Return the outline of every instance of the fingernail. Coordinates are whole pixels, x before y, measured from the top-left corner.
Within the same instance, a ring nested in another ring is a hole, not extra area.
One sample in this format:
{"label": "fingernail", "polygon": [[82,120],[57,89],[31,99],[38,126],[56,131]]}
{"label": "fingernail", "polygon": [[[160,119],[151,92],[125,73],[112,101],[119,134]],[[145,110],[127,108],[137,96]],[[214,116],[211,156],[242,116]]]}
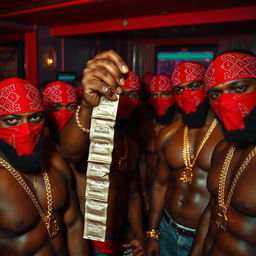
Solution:
{"label": "fingernail", "polygon": [[122,90],[119,86],[117,89],[117,93],[120,94],[122,93]]}
{"label": "fingernail", "polygon": [[113,100],[117,100],[117,97],[114,93],[112,97]]}
{"label": "fingernail", "polygon": [[120,84],[123,85],[125,84],[125,79],[123,78],[120,79]]}
{"label": "fingernail", "polygon": [[123,65],[122,66],[121,68],[123,72],[127,72],[128,70],[127,66]]}

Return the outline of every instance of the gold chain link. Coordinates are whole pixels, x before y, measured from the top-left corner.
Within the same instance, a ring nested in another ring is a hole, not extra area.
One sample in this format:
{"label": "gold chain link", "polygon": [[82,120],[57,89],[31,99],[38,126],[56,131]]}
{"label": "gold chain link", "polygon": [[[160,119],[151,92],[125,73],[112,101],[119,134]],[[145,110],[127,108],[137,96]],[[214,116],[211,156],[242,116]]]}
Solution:
{"label": "gold chain link", "polygon": [[[44,168],[42,172],[42,173],[46,190],[47,202],[47,214],[44,214],[43,210],[36,197],[21,175],[17,170],[10,165],[7,161],[0,157],[0,164],[7,169],[23,188],[30,198],[38,212],[43,222],[46,224],[48,232],[51,238],[52,238],[58,234],[59,228],[57,224],[57,220],[55,218],[53,214],[53,201],[51,185],[49,177]],[[54,227],[54,231],[51,231],[51,222],[53,223]]]}
{"label": "gold chain link", "polygon": [[250,162],[254,157],[256,154],[256,147],[253,148],[240,167],[235,176],[233,180],[229,191],[228,194],[226,202],[225,201],[225,192],[226,180],[228,172],[229,166],[233,157],[235,150],[236,146],[235,144],[231,144],[222,167],[219,183],[218,190],[218,202],[219,206],[224,208],[226,210],[229,208],[231,201],[232,196],[236,185],[241,175]]}
{"label": "gold chain link", "polygon": [[217,124],[217,120],[215,119],[214,119],[204,136],[200,143],[196,152],[192,158],[192,162],[191,163],[190,150],[190,144],[189,140],[188,131],[189,130],[188,126],[185,126],[184,130],[183,141],[183,158],[185,166],[192,169],[204,145],[209,138],[210,136]]}

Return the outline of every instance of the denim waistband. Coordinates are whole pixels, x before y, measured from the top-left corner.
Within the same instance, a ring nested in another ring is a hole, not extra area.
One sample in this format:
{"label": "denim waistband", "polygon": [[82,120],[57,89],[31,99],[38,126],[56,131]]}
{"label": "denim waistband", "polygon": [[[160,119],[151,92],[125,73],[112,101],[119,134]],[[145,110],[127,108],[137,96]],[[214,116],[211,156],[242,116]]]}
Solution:
{"label": "denim waistband", "polygon": [[194,237],[196,230],[196,229],[189,228],[182,225],[174,221],[165,209],[163,213],[163,217],[174,229],[175,227],[176,232],[182,235],[188,236],[190,237]]}

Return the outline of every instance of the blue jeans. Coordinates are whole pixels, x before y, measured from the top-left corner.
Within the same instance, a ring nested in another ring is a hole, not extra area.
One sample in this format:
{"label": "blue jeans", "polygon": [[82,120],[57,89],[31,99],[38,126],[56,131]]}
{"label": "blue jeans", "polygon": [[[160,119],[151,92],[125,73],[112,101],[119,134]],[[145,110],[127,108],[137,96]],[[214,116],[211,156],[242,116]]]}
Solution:
{"label": "blue jeans", "polygon": [[[192,245],[194,237],[189,236],[178,233],[175,227],[173,227],[172,222],[177,225],[181,227],[182,226],[178,224],[172,220],[170,216],[169,215],[170,220],[169,223],[165,217],[162,217],[159,227],[160,235],[159,241],[160,251],[160,256],[188,256],[190,252]],[[188,228],[189,231],[193,230]],[[186,226],[182,228],[186,229]]]}

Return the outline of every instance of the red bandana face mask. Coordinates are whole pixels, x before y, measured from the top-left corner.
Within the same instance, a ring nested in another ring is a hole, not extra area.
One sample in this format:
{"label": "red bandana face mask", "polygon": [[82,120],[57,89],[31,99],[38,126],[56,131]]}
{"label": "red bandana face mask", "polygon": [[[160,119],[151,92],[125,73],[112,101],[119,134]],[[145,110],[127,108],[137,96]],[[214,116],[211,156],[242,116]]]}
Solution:
{"label": "red bandana face mask", "polygon": [[211,106],[214,111],[219,118],[223,123],[227,131],[242,129],[245,127],[244,119],[246,115],[248,115],[256,105],[256,91],[251,92],[239,94],[233,94],[225,93],[223,94],[218,98],[214,101],[210,103]]}
{"label": "red bandana face mask", "polygon": [[127,96],[121,96],[119,100],[118,110],[117,113],[117,117],[121,119],[128,119],[132,113],[133,113],[136,108],[138,104],[139,100],[132,99]]}
{"label": "red bandana face mask", "polygon": [[176,104],[187,114],[194,112],[197,110],[199,104],[203,102],[203,101],[207,96],[207,95],[204,89],[200,89],[198,90],[191,90],[193,91],[187,90],[183,91],[182,94],[174,96]]}
{"label": "red bandana face mask", "polygon": [[46,112],[46,118],[50,120],[56,124],[59,132],[61,131],[68,120],[74,115],[75,111],[73,111],[69,110],[65,108],[58,111],[52,112]]}
{"label": "red bandana face mask", "polygon": [[29,155],[33,153],[33,151],[37,144],[43,132],[44,126],[44,124],[36,124],[26,123],[24,124],[19,125],[12,127],[0,127],[0,139],[1,139],[10,144],[12,144],[15,149],[16,149],[17,155],[21,156],[22,155]]}
{"label": "red bandana face mask", "polygon": [[[41,95],[39,91],[34,85],[27,81],[22,79],[16,78],[11,78],[0,81],[0,115],[8,115],[34,112],[43,111]],[[43,132],[44,124],[39,124],[26,123],[11,127],[0,127],[0,139],[2,139],[6,142],[10,144],[15,148],[18,155],[28,155],[32,153],[38,142]]]}
{"label": "red bandana face mask", "polygon": [[172,97],[164,97],[150,98],[150,102],[155,111],[156,111],[158,117],[163,115],[167,113],[166,112],[169,107],[174,105],[174,97],[170,96]]}
{"label": "red bandana face mask", "polygon": [[[168,75],[162,74],[158,74],[153,77],[150,82],[149,89],[150,92],[171,92],[171,91],[173,87],[171,79]],[[174,105],[174,99],[170,94],[170,97],[164,97],[150,98],[150,102],[157,114],[157,116],[161,116],[164,115],[170,106]]]}

